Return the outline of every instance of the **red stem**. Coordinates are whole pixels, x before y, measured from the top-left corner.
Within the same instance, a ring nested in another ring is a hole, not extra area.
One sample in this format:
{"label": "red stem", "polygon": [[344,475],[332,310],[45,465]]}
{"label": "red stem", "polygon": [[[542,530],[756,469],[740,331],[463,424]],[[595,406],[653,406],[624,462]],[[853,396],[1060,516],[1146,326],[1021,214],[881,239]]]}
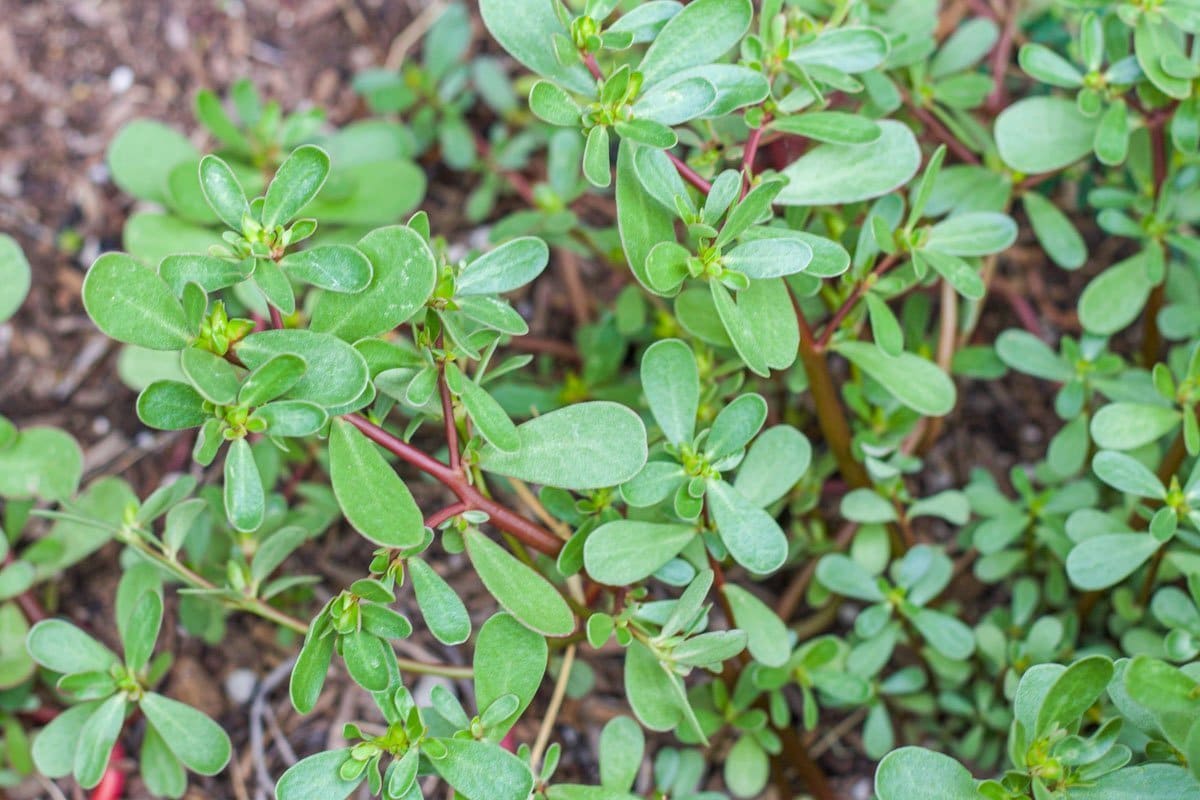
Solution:
{"label": "red stem", "polygon": [[280,311],[272,305],[269,305],[269,309],[272,327],[276,329],[281,329],[285,326]]}
{"label": "red stem", "polygon": [[432,476],[453,492],[467,509],[484,511],[496,527],[515,536],[525,544],[547,555],[556,556],[563,546],[563,542],[540,526],[481,494],[467,479],[466,475],[460,470],[453,469],[428,455],[357,414],[348,414],[343,417],[370,439],[411,465]]}
{"label": "red stem", "polygon": [[711,189],[711,183],[705,179],[678,157],[668,151],[667,155],[681,177],[698,189],[707,195]]}
{"label": "red stem", "polygon": [[445,365],[441,364],[439,379],[439,387],[444,418],[444,426],[450,462],[450,468],[456,471],[460,470],[460,457],[457,425],[455,419],[452,399],[445,376]]}
{"label": "red stem", "polygon": [[460,501],[443,508],[426,517],[424,525],[432,529],[436,529],[438,525],[449,519],[462,513],[468,509],[467,505]]}
{"label": "red stem", "polygon": [[[837,310],[826,325],[814,348],[819,352],[827,348],[832,337],[841,323],[851,311],[858,300],[865,292],[867,283],[864,279],[856,284],[847,298]],[[891,254],[884,258],[872,272],[875,277],[881,276],[897,264],[900,260],[898,254]]]}
{"label": "red stem", "polygon": [[761,139],[766,125],[770,120],[770,115],[765,113],[758,127],[751,130],[744,149],[742,166],[744,181],[741,195],[743,199],[749,191],[753,177],[753,167]]}

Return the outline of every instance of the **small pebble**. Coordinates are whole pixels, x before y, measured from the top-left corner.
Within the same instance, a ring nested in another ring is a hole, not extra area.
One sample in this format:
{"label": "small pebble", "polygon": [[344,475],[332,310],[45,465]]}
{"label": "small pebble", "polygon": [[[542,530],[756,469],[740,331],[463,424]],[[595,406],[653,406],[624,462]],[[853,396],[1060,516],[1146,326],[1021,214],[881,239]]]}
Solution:
{"label": "small pebble", "polygon": [[251,700],[258,682],[258,678],[252,670],[242,668],[234,670],[225,679],[225,690],[232,703],[239,705],[243,705]]}
{"label": "small pebble", "polygon": [[130,89],[133,85],[135,77],[133,69],[126,65],[119,65],[111,73],[109,77],[109,87],[111,92],[118,95],[123,93]]}

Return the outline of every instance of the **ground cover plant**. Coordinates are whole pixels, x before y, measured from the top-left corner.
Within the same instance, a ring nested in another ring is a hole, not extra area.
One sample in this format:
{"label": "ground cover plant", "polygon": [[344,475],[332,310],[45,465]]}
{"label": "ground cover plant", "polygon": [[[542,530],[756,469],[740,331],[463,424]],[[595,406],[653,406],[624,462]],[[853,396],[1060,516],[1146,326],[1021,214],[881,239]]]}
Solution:
{"label": "ground cover plant", "polygon": [[[125,347],[120,364],[146,428],[180,432],[195,464],[142,497],[118,475],[86,484],[76,442],[55,428],[1,424],[0,714],[7,785],[35,771],[110,798],[130,752],[149,794],[176,798],[230,766],[232,739],[211,717],[159,691],[173,660],[163,627],[230,649],[233,614],[265,619],[294,656],[283,673],[295,711],[318,714],[341,673],[376,706],[269,778],[280,800],[457,796],[477,800],[848,796],[857,769],[880,800],[1200,798],[1200,247],[1200,104],[1200,5],[1190,1],[1006,3],[699,0],[484,0],[431,13],[419,57],[362,71],[351,81],[370,117],[333,130],[316,109],[286,112],[245,82],[194,99],[213,153],[156,121],[130,122],[107,152],[114,183],[160,209],[129,218],[122,251],[99,254],[82,281],[81,302],[98,329]],[[956,483],[940,465],[973,393],[1023,381],[1044,401],[1044,445],[1005,474],[979,466]],[[37,588],[112,542],[122,550],[111,643],[39,607]],[[440,234],[419,204],[431,182],[423,172],[470,185],[461,215],[487,232],[465,244]],[[559,272],[575,316],[558,342],[531,336],[526,297]],[[345,523],[369,545],[332,575],[305,575],[294,558]],[[619,695],[622,706],[585,739],[558,721],[566,697]],[[15,241],[0,239],[0,318],[21,306],[31,270]],[[1063,286],[1052,337],[1025,286]],[[459,655],[442,661],[405,646],[418,638]],[[832,746],[851,753],[849,772],[829,768]],[[487,52],[474,50],[473,19],[488,33]],[[598,265],[604,280],[580,281],[583,260]]]}

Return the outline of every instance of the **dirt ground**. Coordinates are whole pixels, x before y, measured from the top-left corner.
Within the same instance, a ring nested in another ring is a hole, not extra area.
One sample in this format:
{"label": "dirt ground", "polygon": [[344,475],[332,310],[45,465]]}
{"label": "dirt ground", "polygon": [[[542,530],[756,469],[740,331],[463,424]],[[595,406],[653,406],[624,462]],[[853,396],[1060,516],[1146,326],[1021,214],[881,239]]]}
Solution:
{"label": "dirt ground", "polygon": [[[88,477],[121,473],[144,495],[167,469],[182,466],[189,445],[177,436],[146,431],[133,414],[133,395],[114,375],[115,345],[91,326],[78,295],[86,268],[101,251],[120,248],[120,230],[134,203],[110,182],[103,153],[119,126],[138,116],[156,118],[192,133],[191,99],[200,87],[222,91],[238,78],[249,77],[287,109],[320,104],[335,124],[366,114],[348,84],[355,71],[383,63],[389,51],[407,41],[410,23],[427,5],[421,0],[145,0],[0,0],[0,230],[16,236],[35,269],[30,297],[12,322],[0,326],[0,411],[21,426],[48,424],[64,428],[81,440]],[[269,798],[270,779],[298,757],[338,741],[341,723],[366,713],[364,696],[336,674],[315,713],[301,720],[290,708],[286,696],[288,643],[279,641],[272,626],[242,617],[232,620],[225,647],[214,649],[169,627],[165,639],[180,656],[165,691],[217,717],[235,739],[235,764],[218,778],[194,780],[188,798]],[[1000,476],[1015,462],[1039,456],[1055,425],[1029,382],[1011,381],[965,390],[959,422],[930,454],[935,490],[961,484],[971,466],[982,464]],[[108,610],[116,581],[116,547],[72,572],[45,600],[53,611],[57,604],[87,629],[115,641]],[[585,705],[567,700],[556,734],[568,753],[563,771],[588,779],[599,725],[620,710],[620,673],[606,674],[603,660],[597,660],[599,694]],[[302,556],[306,566],[327,576],[332,587],[347,583],[368,554],[358,537],[335,531]],[[823,763],[848,797],[862,796],[870,769],[847,746],[828,747]],[[1070,329],[1072,320],[1055,317],[1055,298],[1066,296],[1065,285],[1042,289],[1045,304],[1033,310],[1044,324]],[[988,304],[984,337],[1015,323],[1002,295]],[[430,203],[449,209],[464,189],[431,182]],[[462,660],[429,640],[417,638],[409,655]],[[64,796],[32,781],[12,795],[19,800]],[[1005,278],[1020,287],[1026,273],[1018,258],[1000,264]],[[537,723],[525,721],[516,731],[518,741],[532,741]],[[135,800],[148,796],[132,775],[125,797]],[[465,597],[481,590],[463,585]]]}

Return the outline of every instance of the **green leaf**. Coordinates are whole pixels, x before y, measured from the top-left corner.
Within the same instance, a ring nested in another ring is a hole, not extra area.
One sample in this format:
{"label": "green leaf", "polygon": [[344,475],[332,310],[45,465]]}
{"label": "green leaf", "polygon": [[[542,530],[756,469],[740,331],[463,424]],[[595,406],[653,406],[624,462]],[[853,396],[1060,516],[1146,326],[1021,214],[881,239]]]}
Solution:
{"label": "green leaf", "polygon": [[[599,188],[607,187],[612,180],[609,161],[610,139],[607,126],[597,125],[589,131],[586,140],[583,161],[583,174],[591,184]],[[622,141],[626,141],[628,137],[622,137]],[[628,141],[637,141],[632,138]]]}
{"label": "green leaf", "polygon": [[1022,201],[1031,225],[1039,243],[1048,256],[1060,267],[1072,270],[1077,269],[1083,265],[1087,258],[1087,247],[1081,235],[1067,216],[1052,202],[1036,192],[1024,193]]}
{"label": "green leaf", "polygon": [[350,293],[360,292],[370,284],[373,272],[371,263],[365,255],[355,247],[343,243],[317,246],[286,255],[278,264],[289,275],[303,282],[335,292]]}
{"label": "green leaf", "polygon": [[502,407],[489,393],[475,382],[465,377],[453,362],[447,362],[446,367],[450,388],[458,394],[467,412],[478,431],[488,443],[503,452],[512,453],[518,451],[521,445],[521,440],[516,427]]}
{"label": "green leaf", "polygon": [[564,127],[576,127],[580,125],[582,109],[566,91],[549,81],[539,80],[531,88],[529,98],[530,110],[539,118],[553,125]]}
{"label": "green leaf", "polygon": [[141,592],[140,598],[134,606],[127,625],[122,632],[122,643],[124,650],[126,664],[130,670],[137,672],[143,669],[149,661],[159,634],[163,611],[162,599],[158,593],[153,591]]}
{"label": "green leaf", "polygon": [[530,704],[542,682],[548,662],[548,645],[543,637],[523,625],[508,613],[499,613],[488,619],[480,629],[476,639],[473,666],[477,707],[487,708],[503,695],[512,694],[520,699],[519,707],[503,725],[497,725],[493,735],[501,735],[510,728]]}
{"label": "green leaf", "polygon": [[214,229],[192,224],[176,216],[149,212],[140,212],[132,215],[125,224],[123,232],[124,247],[130,254],[149,264],[155,264],[172,255],[182,253],[205,254],[213,245],[224,245],[223,241]]}
{"label": "green leaf", "polygon": [[575,618],[566,602],[556,589],[542,576],[476,529],[469,529],[463,536],[472,565],[486,588],[509,613],[532,630],[547,636],[567,636],[575,630]]}
{"label": "green leaf", "polygon": [[852,203],[884,195],[905,184],[917,173],[921,162],[921,153],[915,137],[906,125],[892,120],[878,122],[882,134],[874,141],[863,145],[823,144],[811,150],[783,170],[781,174],[790,181],[777,198],[779,204],[807,206]]}
{"label": "green leaf", "polygon": [[1168,73],[1163,67],[1163,60],[1172,55],[1183,55],[1176,38],[1176,30],[1160,14],[1138,14],[1134,31],[1134,48],[1137,61],[1143,72],[1153,85],[1164,94],[1175,99],[1187,99],[1192,90],[1192,81]]}
{"label": "green leaf", "polygon": [[1193,710],[1197,702],[1197,681],[1178,668],[1160,660],[1144,655],[1137,655],[1128,663],[1124,676],[1124,687],[1133,700],[1160,715]]}
{"label": "green leaf", "polygon": [[722,480],[712,480],[707,483],[706,499],[708,508],[722,541],[734,559],[751,572],[765,574],[774,571],[784,564],[788,551],[787,540],[774,518],[740,494],[734,487]]}
{"label": "green leaf", "polygon": [[931,78],[938,79],[963,71],[975,65],[990,51],[1000,35],[999,27],[991,18],[978,17],[962,21],[942,44],[930,63],[929,72]]}
{"label": "green leaf", "polygon": [[434,768],[442,778],[467,800],[526,800],[534,786],[534,778],[525,762],[496,744],[461,738],[441,738],[436,740],[446,751],[446,757],[431,759]]}
{"label": "green leaf", "polygon": [[[676,139],[674,132],[667,127],[681,124],[706,115],[718,99],[718,89],[706,78],[698,73],[682,79],[677,75],[670,80],[664,80],[651,87],[638,98],[631,109],[636,118],[630,122],[652,122],[663,127],[657,135]],[[616,128],[622,136],[628,135],[619,121]],[[651,144],[649,140],[643,138],[639,140]]]}
{"label": "green leaf", "polygon": [[927,360],[906,352],[892,358],[874,345],[862,342],[841,342],[834,345],[834,349],[890,392],[900,403],[927,416],[943,416],[952,410],[956,402],[956,391],[952,380],[934,364]]}
{"label": "green leaf", "polygon": [[543,240],[535,237],[521,237],[507,242],[477,258],[465,267],[456,280],[455,289],[456,296],[471,296],[500,294],[515,290],[533,281],[547,267],[549,256],[548,248]]}
{"label": "green leaf", "polygon": [[584,563],[590,577],[595,581],[613,586],[623,586],[640,581],[652,574],[677,555],[697,535],[694,526],[684,524],[662,523],[619,519],[602,524],[589,534],[584,545]]}
{"label": "green leaf", "polygon": [[10,689],[25,682],[35,672],[35,664],[24,645],[30,627],[23,613],[15,602],[6,602],[0,605],[0,642],[12,643],[16,646],[5,646],[0,654],[0,689]]}
{"label": "green leaf", "polygon": [[259,290],[268,304],[278,309],[285,315],[290,315],[294,313],[296,308],[295,292],[288,278],[276,262],[267,258],[260,258],[255,260],[255,268],[252,276],[254,284]]}
{"label": "green leaf", "polygon": [[700,393],[698,371],[692,349],[679,339],[666,339],[653,343],[642,356],[640,376],[649,407],[667,440],[676,445],[690,443],[694,433]]}
{"label": "green leaf", "polygon": [[638,67],[648,87],[686,68],[713,62],[737,44],[748,29],[753,15],[753,7],[750,0],[695,0],[670,19],[654,39]]}
{"label": "green leaf", "polygon": [[407,562],[418,606],[431,632],[438,641],[448,645],[459,645],[470,637],[471,621],[463,602],[449,585],[429,564],[419,557],[412,557]]}
{"label": "green leaf", "polygon": [[731,792],[737,797],[746,798],[757,797],[765,787],[770,774],[770,762],[766,753],[753,735],[743,734],[729,751],[723,767],[726,784]]}
{"label": "green leaf", "polygon": [[182,350],[180,362],[182,371],[203,398],[218,405],[233,405],[238,395],[239,383],[237,373],[229,362],[209,351],[193,347]]}
{"label": "green leaf", "polygon": [[1066,572],[1074,586],[1089,591],[1101,590],[1115,585],[1135,571],[1161,547],[1161,543],[1151,535],[1143,533],[1112,533],[1093,536],[1075,545],[1066,558]]}
{"label": "green leaf", "polygon": [[755,661],[770,667],[778,667],[786,663],[791,653],[789,633],[779,616],[762,601],[745,589],[735,584],[727,583],[721,589],[732,611],[736,626],[745,631],[748,637],[747,646]]}
{"label": "green leaf", "polygon": [[305,400],[327,408],[335,408],[352,402],[363,393],[369,381],[369,374],[365,359],[349,344],[331,334],[299,329],[264,330],[248,336],[236,345],[236,353],[247,367],[253,371],[281,355],[296,356],[308,365],[303,377],[288,389],[285,396],[291,399]]}
{"label": "green leaf", "polygon": [[293,706],[302,714],[307,714],[315,707],[325,680],[333,654],[336,635],[319,630],[319,621],[323,618],[318,616],[300,651],[290,677],[289,691]]}
{"label": "green leaf", "polygon": [[250,447],[244,438],[237,438],[230,443],[224,466],[224,504],[227,516],[232,526],[242,532],[254,532],[262,523],[265,515],[266,503],[262,479]]}
{"label": "green leaf", "polygon": [[117,740],[124,722],[127,702],[124,693],[117,693],[100,703],[79,729],[78,740],[74,750],[73,773],[80,786],[85,789],[94,788],[100,781],[109,763],[111,751]]}
{"label": "green leaf", "polygon": [[617,716],[608,721],[601,730],[599,748],[599,759],[600,783],[605,789],[627,792],[631,789],[640,769],[645,749],[644,735],[639,725],[632,718],[625,716]]}
{"label": "green leaf", "polygon": [[927,608],[918,608],[909,617],[914,626],[931,647],[947,658],[958,661],[967,659],[974,652],[975,642],[972,629],[956,618],[947,614]]}
{"label": "green leaf", "polygon": [[819,562],[815,573],[818,581],[833,593],[869,602],[880,602],[884,600],[884,596],[875,577],[856,561],[844,555],[835,553],[823,556]]}
{"label": "green leaf", "polygon": [[391,673],[395,670],[394,654],[386,643],[375,635],[364,630],[357,630],[340,637],[341,651],[347,670],[354,681],[368,691],[381,692],[389,687],[391,680]]}
{"label": "green leaf", "polygon": [[1025,330],[1011,329],[1003,332],[996,338],[995,349],[998,357],[1008,366],[1023,373],[1054,382],[1065,382],[1074,378],[1076,372],[1071,366],[1040,339]]}
{"label": "green leaf", "polygon": [[904,345],[903,334],[900,324],[886,302],[875,293],[868,291],[864,296],[870,321],[872,337],[881,350],[888,355],[894,357],[901,354]]}
{"label": "green leaf", "polygon": [[1050,85],[1069,89],[1078,88],[1083,85],[1083,75],[1073,64],[1043,45],[1030,43],[1022,46],[1018,54],[1018,60],[1021,67],[1025,72],[1039,81]]}
{"label": "green leaf", "polygon": [[280,396],[295,386],[307,371],[307,365],[303,358],[289,353],[282,353],[266,360],[253,369],[241,384],[237,397],[239,403],[250,406],[258,406]]}
{"label": "green leaf", "polygon": [[215,155],[206,155],[199,162],[199,181],[205,200],[222,222],[235,231],[241,232],[243,219],[250,215],[250,207],[243,189],[230,167],[225,161]]}
{"label": "green leaf", "polygon": [[29,653],[38,664],[51,671],[66,674],[90,672],[106,672],[119,661],[113,652],[77,627],[63,620],[49,619],[37,623],[31,629],[26,642]]}
{"label": "green leaf", "polygon": [[14,315],[27,296],[31,283],[30,266],[17,242],[8,234],[0,234],[0,288],[0,323],[5,322]]}
{"label": "green leaf", "polygon": [[555,35],[571,38],[550,4],[534,0],[480,0],[479,9],[484,23],[492,37],[517,60],[532,71],[577,93],[593,96],[596,90],[595,82],[580,60],[562,63],[550,43]]}
{"label": "green leaf", "polygon": [[196,283],[204,290],[210,293],[242,282],[250,277],[254,268],[254,259],[247,259],[239,261],[198,254],[185,254],[181,255],[170,255],[160,261],[158,269],[160,276],[177,296],[182,294],[187,283]]}
{"label": "green leaf", "polygon": [[880,800],[912,800],[917,797],[926,800],[979,800],[975,781],[968,770],[949,756],[919,747],[903,747],[889,753],[880,762],[875,773],[875,791]]}
{"label": "green leaf", "polygon": [[1089,283],[1080,297],[1078,307],[1080,320],[1087,332],[1103,335],[1116,333],[1137,319],[1149,295],[1152,285],[1147,276],[1144,251],[1108,268]]}
{"label": "green leaf", "polygon": [[1101,450],[1093,459],[1092,465],[1095,473],[1101,480],[1120,491],[1140,497],[1159,499],[1165,498],[1166,491],[1158,477],[1139,461],[1126,454],[1110,450]]}
{"label": "green leaf", "polygon": [[223,769],[231,757],[231,741],[222,728],[205,714],[183,703],[153,692],[147,692],[138,704],[147,719],[162,736],[164,741],[178,759],[190,770],[202,775],[215,775]]}
{"label": "green leaf", "polygon": [[1068,166],[1091,152],[1096,128],[1098,121],[1083,114],[1074,102],[1065,98],[1050,96],[1036,96],[1020,100],[1006,108],[996,119],[995,138],[1000,156],[1009,167],[1030,174],[1049,172]]}
{"label": "green leaf", "polygon": [[1089,785],[1079,785],[1071,788],[1071,800],[1142,800],[1146,798],[1169,798],[1186,797],[1197,792],[1197,781],[1185,768],[1166,763],[1148,763],[1136,766],[1127,766],[1099,777],[1095,782]]}
{"label": "green leaf", "polygon": [[107,253],[97,259],[85,277],[82,289],[83,302],[88,314],[104,333],[119,341],[157,350],[179,350],[186,346],[192,334],[188,327],[182,306],[162,279],[127,254]]}
{"label": "green leaf", "polygon": [[758,375],[765,377],[769,376],[769,368],[750,317],[733,298],[727,288],[717,280],[709,281],[711,297],[719,318],[735,349],[751,371]]}
{"label": "green leaf", "polygon": [[341,777],[340,767],[350,758],[350,748],[320,752],[303,759],[290,767],[280,778],[276,786],[276,796],[281,800],[346,800],[366,777],[367,771],[359,771],[351,781]]}
{"label": "green leaf", "polygon": [[374,445],[348,422],[339,419],[334,421],[330,431],[329,458],[330,477],[335,496],[347,519],[364,537],[376,544],[387,547],[407,548],[419,545],[424,538],[424,522],[420,511],[407,487]]}
{"label": "green leaf", "polygon": [[196,159],[199,155],[193,145],[180,133],[158,122],[146,119],[136,119],[124,125],[110,143],[107,154],[107,162],[115,184],[124,191],[136,197],[161,203],[167,202],[167,177],[173,167],[182,162]]}
{"label": "green leaf", "polygon": [[1017,225],[1008,215],[992,212],[966,212],[954,215],[936,224],[930,229],[925,245],[927,249],[958,256],[982,256],[1002,251],[1014,243],[1017,235]]}
{"label": "green leaf", "polygon": [[748,241],[736,246],[722,256],[722,262],[726,268],[738,271],[753,279],[764,279],[794,274],[803,271],[811,262],[813,254],[808,244],[797,239],[785,238],[768,238]]}
{"label": "green leaf", "polygon": [[1052,684],[1038,712],[1036,725],[1032,734],[1036,739],[1059,728],[1070,731],[1094,703],[1101,697],[1113,675],[1113,663],[1107,656],[1093,655],[1074,662]]}
{"label": "green leaf", "polygon": [[367,288],[355,294],[323,293],[313,306],[311,325],[313,330],[331,333],[348,342],[390,331],[407,320],[423,306],[433,291],[436,275],[436,265],[428,244],[415,230],[401,226],[391,226],[373,230],[357,242],[356,248],[367,257],[374,273]]}
{"label": "green leaf", "polygon": [[486,471],[548,486],[578,490],[616,486],[633,477],[646,462],[647,453],[645,428],[640,418],[631,410],[617,403],[605,401],[580,403],[547,413],[519,425],[520,447],[514,452],[504,452],[488,444],[480,451],[479,464]]}
{"label": "green leaf", "polygon": [[80,741],[80,733],[84,725],[100,705],[101,701],[97,700],[78,704],[65,709],[51,720],[34,738],[32,746],[32,756],[38,771],[50,778],[60,778],[69,775],[72,771],[75,754]]}
{"label": "green leaf", "polygon": [[1098,447],[1115,450],[1133,450],[1148,444],[1177,429],[1181,421],[1180,412],[1175,409],[1158,405],[1130,402],[1116,402],[1104,406],[1093,416],[1090,427],[1092,437]]}
{"label": "green leaf", "polygon": [[204,398],[190,386],[179,381],[154,381],[139,394],[136,406],[138,418],[150,427],[162,430],[183,430],[200,426],[211,416],[203,410]]}
{"label": "green leaf", "polygon": [[623,251],[634,275],[641,284],[656,294],[664,294],[651,286],[647,275],[646,262],[647,256],[657,243],[675,241],[673,222],[674,212],[670,211],[645,190],[639,177],[635,161],[639,148],[632,143],[622,139],[618,147],[615,195],[617,210],[617,220]]}
{"label": "green leaf", "polygon": [[768,411],[767,404],[761,395],[750,393],[739,395],[719,412],[710,429],[705,444],[705,453],[714,461],[741,451],[757,434],[765,421]]}
{"label": "green leaf", "polygon": [[626,651],[624,671],[624,683],[625,693],[631,709],[644,727],[656,731],[668,731],[679,725],[683,712],[680,699],[674,683],[677,679],[666,671],[651,651],[641,642],[634,640]]}
{"label": "green leaf", "polygon": [[0,448],[0,496],[9,501],[32,498],[40,498],[53,501],[65,501],[75,494],[83,473],[83,453],[74,438],[61,429],[46,427],[30,427],[19,432],[16,441]]}
{"label": "green leaf", "polygon": [[890,522],[896,519],[896,510],[890,502],[872,489],[866,487],[852,490],[843,496],[840,506],[840,512],[846,519],[865,524]]}
{"label": "green leaf", "polygon": [[1116,166],[1124,162],[1128,153],[1129,141],[1129,129],[1126,106],[1123,100],[1117,99],[1111,103],[1102,117],[1095,134],[1094,149],[1098,159],[1105,165]]}
{"label": "green leaf", "polygon": [[266,424],[266,433],[272,436],[291,437],[300,437],[312,435],[320,431],[330,419],[325,409],[315,404],[297,400],[285,400],[268,403],[256,409],[250,418]]}
{"label": "green leaf", "polygon": [[814,111],[799,115],[779,117],[771,121],[769,128],[787,133],[801,136],[821,142],[848,145],[860,145],[872,143],[882,136],[882,129],[876,121],[850,113],[833,111]]}
{"label": "green leaf", "polygon": [[734,485],[735,489],[749,501],[761,507],[769,505],[787,494],[806,472],[812,460],[812,448],[807,438],[796,429],[788,425],[778,425],[768,429],[757,436],[738,468],[738,473]]}
{"label": "green leaf", "polygon": [[183,766],[170,750],[165,741],[154,726],[147,724],[143,737],[139,765],[142,777],[148,790],[157,796],[181,797],[186,790],[187,778]]}
{"label": "green leaf", "polygon": [[315,145],[304,145],[294,150],[280,166],[267,189],[262,209],[262,224],[268,229],[291,220],[315,198],[324,184],[330,169],[329,155],[323,150]]}

